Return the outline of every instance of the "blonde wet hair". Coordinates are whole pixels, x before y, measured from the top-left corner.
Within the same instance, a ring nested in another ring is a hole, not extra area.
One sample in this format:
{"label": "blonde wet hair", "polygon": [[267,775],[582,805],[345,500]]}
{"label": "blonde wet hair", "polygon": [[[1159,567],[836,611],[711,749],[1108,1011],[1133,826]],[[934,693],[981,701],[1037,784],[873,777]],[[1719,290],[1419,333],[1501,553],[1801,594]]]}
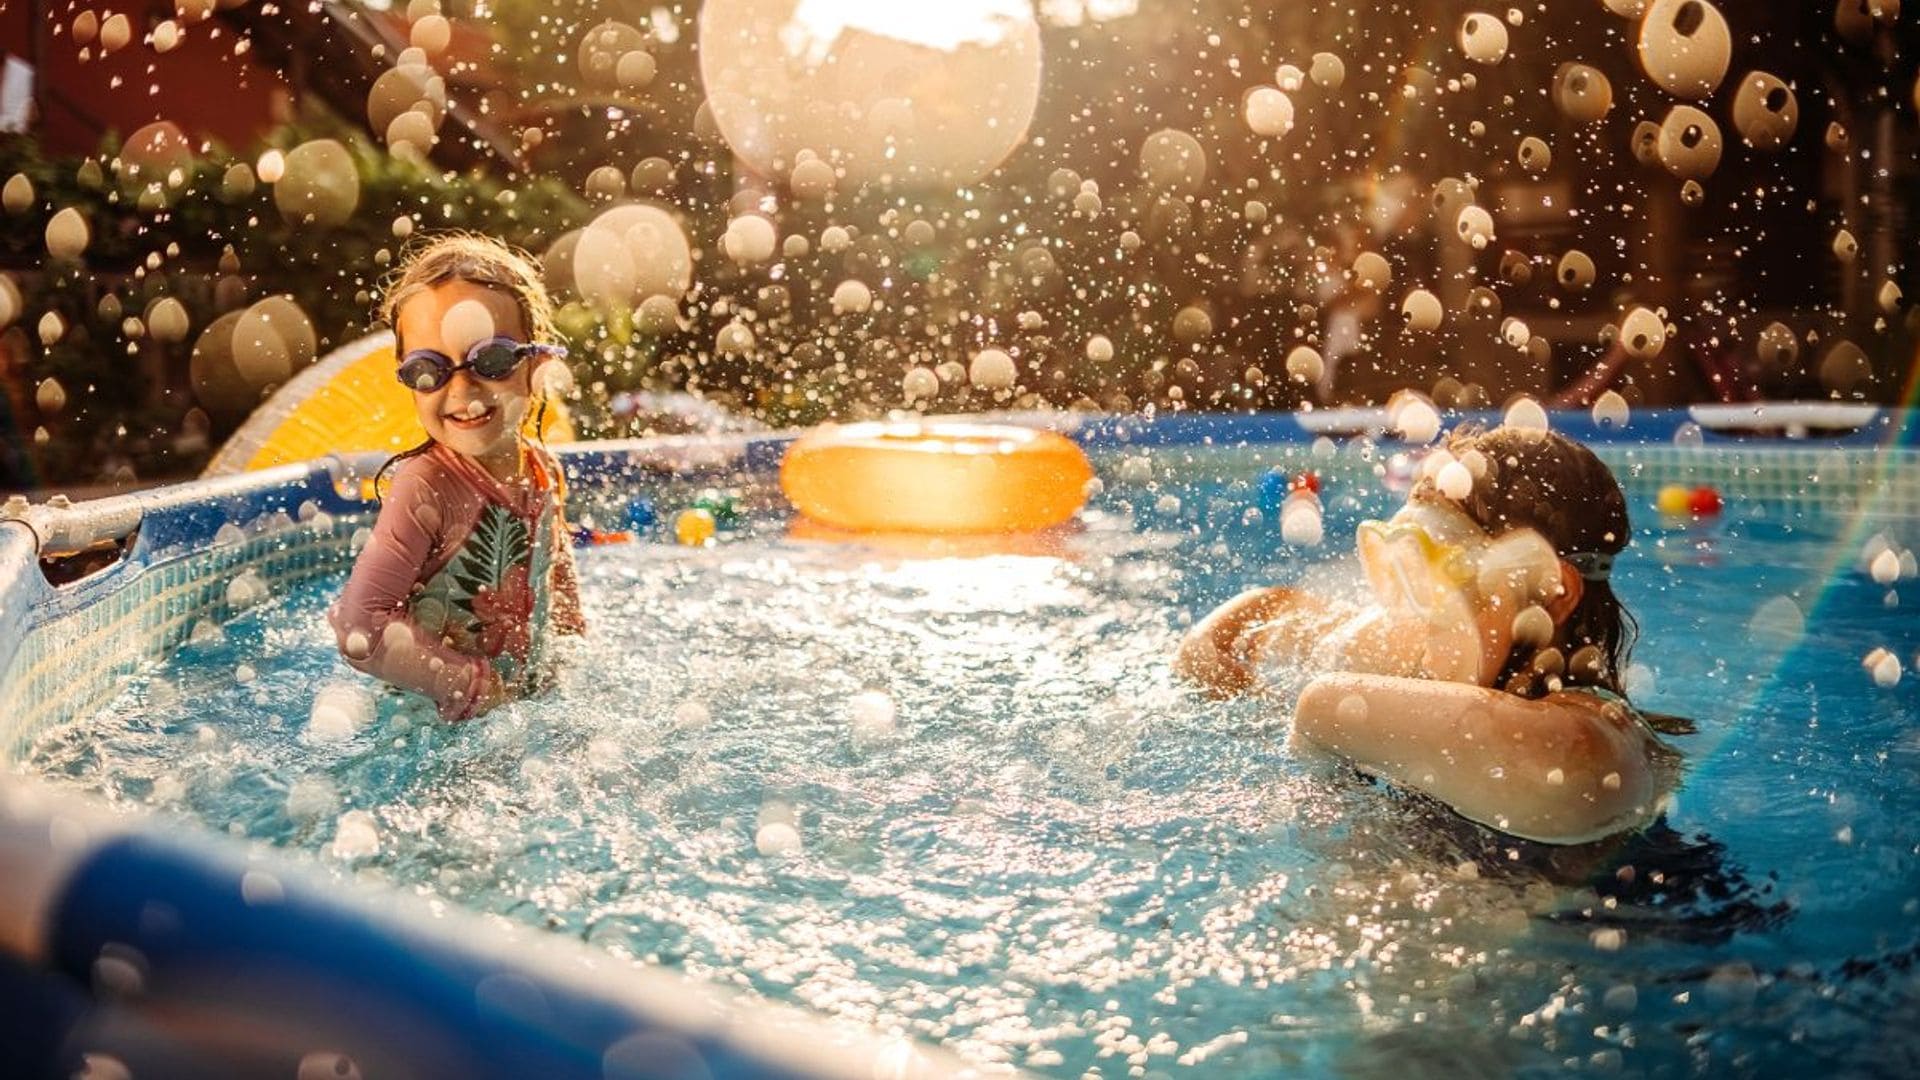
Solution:
{"label": "blonde wet hair", "polygon": [[404,301],[423,290],[450,280],[462,280],[504,293],[514,300],[531,341],[551,341],[557,336],[554,320],[554,307],[546,289],[540,264],[531,254],[486,235],[464,231],[449,231],[420,236],[404,250],[399,264],[384,287],[379,319],[394,329],[397,356],[404,356],[404,343],[400,341],[397,314]]}

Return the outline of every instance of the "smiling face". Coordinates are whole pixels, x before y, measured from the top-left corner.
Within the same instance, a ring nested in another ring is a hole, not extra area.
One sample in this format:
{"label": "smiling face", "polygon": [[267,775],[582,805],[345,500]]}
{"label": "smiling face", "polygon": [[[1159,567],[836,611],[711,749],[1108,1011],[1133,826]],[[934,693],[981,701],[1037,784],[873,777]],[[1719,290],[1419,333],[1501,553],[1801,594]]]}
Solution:
{"label": "smiling face", "polygon": [[[417,414],[429,437],[475,460],[498,476],[517,467],[517,435],[527,410],[538,360],[531,358],[501,381],[482,379],[466,368],[455,373],[445,386],[433,391],[412,393]],[[461,363],[474,343],[499,335],[523,342],[529,340],[518,305],[508,293],[456,278],[423,288],[404,299],[395,315],[395,327],[402,350],[431,349]]]}

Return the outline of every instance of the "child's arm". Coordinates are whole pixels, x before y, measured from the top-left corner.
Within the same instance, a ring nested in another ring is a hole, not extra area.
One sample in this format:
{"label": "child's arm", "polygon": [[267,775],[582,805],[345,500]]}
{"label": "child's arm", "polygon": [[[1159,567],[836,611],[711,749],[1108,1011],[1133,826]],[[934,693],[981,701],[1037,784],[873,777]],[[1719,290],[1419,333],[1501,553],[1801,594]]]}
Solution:
{"label": "child's arm", "polygon": [[1469,684],[1340,672],[1315,678],[1302,693],[1296,708],[1291,740],[1334,751],[1365,771],[1439,798],[1465,817],[1518,837],[1566,845],[1593,840],[1645,823],[1654,812],[1661,793],[1647,730],[1626,706],[1572,691],[1533,700]]}
{"label": "child's arm", "polygon": [[372,537],[358,558],[347,585],[329,615],[342,654],[351,666],[386,682],[434,699],[444,720],[471,716],[491,684],[493,669],[482,659],[455,649],[437,635],[423,631],[411,616],[410,603],[414,589],[435,551],[438,537],[446,525],[446,508],[421,469],[402,468],[374,525]]}
{"label": "child's arm", "polygon": [[553,594],[552,613],[555,629],[559,634],[585,634],[586,626],[579,591],[577,572],[570,530],[562,514],[556,514],[554,534],[554,552],[552,566],[552,582]]}
{"label": "child's arm", "polygon": [[1309,663],[1322,656],[1330,645],[1339,655],[1329,666],[1397,674],[1414,672],[1408,650],[1417,658],[1418,640],[1408,636],[1412,626],[1353,605],[1292,588],[1276,587],[1244,592],[1214,610],[1193,627],[1182,642],[1173,664],[1175,673],[1198,684],[1215,696],[1232,696],[1258,687],[1257,661]]}
{"label": "child's arm", "polygon": [[1247,661],[1242,639],[1250,627],[1303,607],[1299,591],[1281,587],[1246,591],[1219,606],[1191,628],[1181,643],[1173,663],[1174,673],[1201,686],[1215,697],[1226,697],[1245,692],[1256,686],[1255,675]]}
{"label": "child's arm", "polygon": [[551,479],[552,493],[555,503],[551,586],[553,599],[551,613],[555,631],[561,634],[575,635],[584,634],[586,629],[580,596],[571,530],[566,517],[565,508],[567,489],[565,478],[556,457],[541,445],[532,448],[539,457],[540,464]]}

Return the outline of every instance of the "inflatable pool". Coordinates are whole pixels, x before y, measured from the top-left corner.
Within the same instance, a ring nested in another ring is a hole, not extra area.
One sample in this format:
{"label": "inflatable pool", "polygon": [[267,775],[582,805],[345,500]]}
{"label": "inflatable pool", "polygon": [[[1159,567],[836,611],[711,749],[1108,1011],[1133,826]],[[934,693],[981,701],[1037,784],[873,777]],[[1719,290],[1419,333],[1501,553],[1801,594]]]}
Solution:
{"label": "inflatable pool", "polygon": [[[0,522],[0,750],[5,756],[0,976],[13,987],[0,1050],[57,1068],[90,1053],[143,1072],[243,1065],[449,1075],[683,1075],[942,1075],[974,1069],[1229,1076],[1365,1071],[1413,1052],[1465,1072],[1546,1071],[1573,1062],[1634,1071],[1890,1071],[1902,981],[1919,944],[1907,908],[1920,875],[1904,835],[1920,795],[1895,775],[1916,761],[1915,627],[1900,611],[1920,522],[1920,464],[1906,414],[1878,412],[1842,435],[1797,441],[1715,430],[1682,413],[1641,412],[1622,427],[1554,414],[1552,424],[1595,443],[1629,490],[1638,535],[1617,573],[1644,631],[1631,688],[1648,707],[1691,717],[1684,783],[1653,830],[1574,853],[1509,840],[1285,751],[1281,721],[1257,703],[1205,704],[1170,680],[1166,660],[1186,621],[1248,585],[1350,574],[1353,524],[1401,497],[1419,449],[1388,436],[1383,418],[1209,417],[1037,417],[1086,449],[1101,484],[1067,533],[1046,544],[922,546],[797,531],[775,480],[791,435],[589,443],[560,448],[583,521],[620,522],[639,498],[660,512],[634,542],[580,551],[593,628],[553,693],[464,728],[432,724],[341,668],[321,619],[372,509],[357,496],[379,456],[336,457]],[[673,515],[714,487],[738,490],[739,523],[706,548],[674,544]],[[1283,536],[1269,478],[1313,471],[1322,485],[1323,537]],[[308,730],[315,694],[342,685],[371,704],[364,723],[337,739]],[[1666,521],[1651,508],[1669,484],[1722,493],[1719,519]]]}

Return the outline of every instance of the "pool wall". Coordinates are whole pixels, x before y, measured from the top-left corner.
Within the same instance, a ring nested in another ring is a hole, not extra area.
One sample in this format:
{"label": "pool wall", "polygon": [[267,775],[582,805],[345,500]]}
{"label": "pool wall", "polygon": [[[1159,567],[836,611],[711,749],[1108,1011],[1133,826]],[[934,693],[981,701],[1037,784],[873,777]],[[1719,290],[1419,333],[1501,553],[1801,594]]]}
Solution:
{"label": "pool wall", "polygon": [[[66,1053],[84,1032],[117,1032],[117,1054],[155,1062],[252,1060],[246,1053],[339,1052],[415,1075],[630,1075],[608,1065],[634,1047],[693,1053],[717,1076],[946,1075],[956,1067],[942,1056],[765,1006],[733,1001],[691,1017],[673,1007],[690,985],[552,938],[480,947],[504,934],[495,924],[462,912],[421,920],[417,900],[317,885],[290,860],[158,821],[115,822],[96,835],[77,822],[97,814],[89,799],[45,793],[43,785],[0,770],[0,883],[0,912],[0,990],[0,1056]],[[47,727],[98,711],[119,693],[126,677],[262,594],[344,569],[373,508],[359,496],[381,459],[363,455],[178,486],[65,508],[37,507],[0,524],[0,766],[12,761]],[[1623,426],[1599,425],[1588,414],[1555,414],[1552,426],[1594,444],[1619,474],[1637,511],[1658,484],[1710,485],[1795,512],[1920,517],[1920,459],[1908,414],[1878,410],[1846,436],[1792,440],[1715,433],[1684,411],[1641,411]],[[1158,454],[1196,447],[1273,446],[1256,468],[1308,466],[1366,484],[1407,447],[1384,434],[1384,412],[1364,410],[1300,415],[1121,417],[1044,414],[992,418],[1062,428],[1093,452]],[[576,491],[653,492],[665,486],[767,476],[776,470],[791,434],[601,442],[557,448]],[[39,556],[124,540],[117,562],[62,586],[48,583]],[[168,1027],[185,1015],[244,1022],[268,1046],[204,1046]],[[246,976],[226,985],[209,973],[214,963]],[[1496,423],[1495,415],[1446,417]]]}

